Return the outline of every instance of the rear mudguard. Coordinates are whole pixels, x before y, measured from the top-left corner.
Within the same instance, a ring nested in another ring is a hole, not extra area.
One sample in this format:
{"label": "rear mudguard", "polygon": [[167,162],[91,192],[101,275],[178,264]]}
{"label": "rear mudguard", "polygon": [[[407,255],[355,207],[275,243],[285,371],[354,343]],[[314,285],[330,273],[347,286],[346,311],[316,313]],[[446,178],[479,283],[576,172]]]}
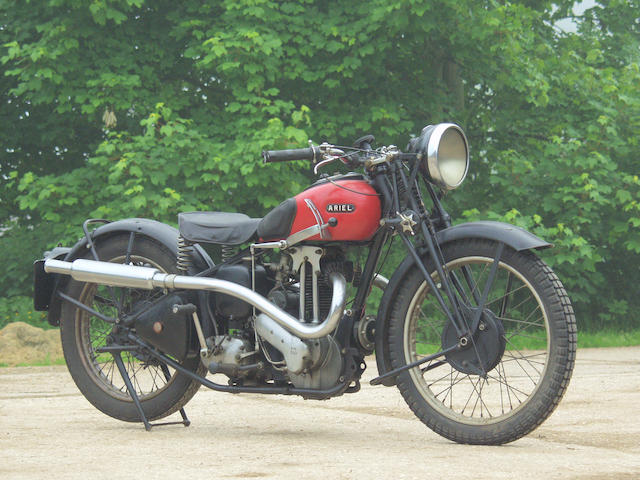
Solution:
{"label": "rear mudguard", "polygon": [[[91,240],[95,243],[104,241],[113,236],[124,233],[134,233],[140,236],[145,236],[159,242],[173,253],[177,255],[178,230],[171,226],[154,220],[139,218],[131,218],[108,223],[97,228],[91,234]],[[68,281],[71,277],[64,275],[55,275],[54,282],[49,303],[48,323],[55,326],[59,325],[60,321],[61,299],[55,294],[59,290],[64,290]],[[47,257],[59,258],[68,261],[72,261],[83,256],[90,247],[85,236],[70,249],[53,250]],[[200,245],[194,245],[191,264],[188,273],[192,275],[214,265],[212,260]]]}
{"label": "rear mudguard", "polygon": [[[490,221],[479,221],[460,224],[437,232],[437,241],[441,245],[459,240],[477,238],[492,240],[503,243],[517,251],[532,249],[540,249],[552,247],[552,245],[533,234],[519,227],[505,223]],[[394,273],[390,280],[381,300],[376,321],[376,328],[375,351],[378,371],[380,376],[391,370],[391,364],[387,340],[390,309],[393,300],[404,283],[405,277],[414,264],[412,256],[407,256]],[[391,377],[381,383],[386,386],[395,385],[395,378]],[[423,250],[420,256],[426,260],[428,254]]]}

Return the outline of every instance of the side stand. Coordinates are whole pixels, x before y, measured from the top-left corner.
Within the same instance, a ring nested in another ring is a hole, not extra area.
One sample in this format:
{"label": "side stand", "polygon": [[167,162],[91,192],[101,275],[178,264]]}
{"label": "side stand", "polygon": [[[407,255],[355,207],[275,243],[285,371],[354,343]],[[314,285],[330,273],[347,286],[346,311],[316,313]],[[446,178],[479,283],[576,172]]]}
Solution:
{"label": "side stand", "polygon": [[[158,426],[182,424],[186,427],[190,426],[190,422],[183,407],[179,410],[183,420],[176,422],[168,422],[151,424],[146,417],[140,401],[122,360],[121,355],[121,351],[111,351],[111,353],[117,366],[121,376],[126,386],[128,392],[134,403],[146,430],[150,431],[153,427]],[[161,367],[166,380],[168,381],[171,377],[168,367],[163,363]]]}

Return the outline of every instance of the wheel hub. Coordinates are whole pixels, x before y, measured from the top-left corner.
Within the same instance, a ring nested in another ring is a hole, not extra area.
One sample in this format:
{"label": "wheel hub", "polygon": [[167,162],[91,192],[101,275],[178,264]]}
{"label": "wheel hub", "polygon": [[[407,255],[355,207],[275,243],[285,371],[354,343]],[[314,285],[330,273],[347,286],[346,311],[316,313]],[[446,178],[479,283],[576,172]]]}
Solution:
{"label": "wheel hub", "polygon": [[[502,323],[490,309],[484,309],[477,327],[472,339],[467,342],[467,346],[461,350],[447,354],[446,359],[451,366],[460,372],[466,374],[481,375],[492,370],[500,361],[505,350],[506,342]],[[442,340],[443,349],[459,343],[458,335],[453,324],[449,322],[443,331]],[[470,321],[477,309],[469,309],[466,320]]]}

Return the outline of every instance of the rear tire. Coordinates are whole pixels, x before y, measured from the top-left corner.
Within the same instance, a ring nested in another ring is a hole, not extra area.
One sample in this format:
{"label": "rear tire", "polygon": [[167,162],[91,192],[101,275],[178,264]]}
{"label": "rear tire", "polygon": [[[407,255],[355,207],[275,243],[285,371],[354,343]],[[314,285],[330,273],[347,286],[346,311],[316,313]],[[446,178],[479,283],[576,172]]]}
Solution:
{"label": "rear tire", "polygon": [[[79,309],[69,302],[63,302],[60,322],[62,346],[68,369],[77,386],[88,401],[105,414],[120,420],[132,422],[142,421],[128,393],[111,354],[99,354],[94,350],[105,345],[114,326]],[[122,352],[122,359],[141,402],[143,410],[149,420],[159,419],[178,411],[190,400],[200,387],[200,383],[169,369],[170,379],[166,381],[162,365],[152,359],[136,357],[132,352]],[[147,237],[136,236],[128,259],[126,259],[130,235],[126,234],[109,238],[96,246],[99,257],[102,261],[121,263],[150,266],[169,273],[175,273],[176,260],[174,254],[158,243]],[[65,293],[107,316],[114,317],[127,312],[127,308],[137,301],[161,297],[163,291],[109,287],[69,280]],[[202,376],[206,375],[206,369],[201,363],[198,356],[191,356],[181,362],[184,367]],[[93,259],[88,252],[85,258]]]}
{"label": "rear tire", "polygon": [[[486,304],[484,330],[493,330],[493,338],[480,331],[475,336],[476,347],[492,351],[486,358],[487,372],[485,378],[462,367],[477,355],[470,350],[466,357],[450,357],[437,359],[405,372],[397,377],[397,385],[406,402],[420,420],[437,433],[459,443],[494,445],[514,441],[535,429],[553,412],[567,388],[574,366],[576,346],[576,324],[571,303],[559,279],[545,263],[529,251],[518,252],[506,247],[502,255],[498,271]],[[389,346],[392,368],[398,368],[451,345],[452,328],[433,296],[420,271],[414,267],[408,275],[390,309]],[[495,242],[474,239],[444,245],[443,252],[448,269],[463,279],[463,267],[467,267],[483,292],[485,279],[493,262],[497,246]],[[433,262],[429,260],[426,265],[437,285],[438,279]],[[465,285],[467,299],[473,297],[471,290]]]}

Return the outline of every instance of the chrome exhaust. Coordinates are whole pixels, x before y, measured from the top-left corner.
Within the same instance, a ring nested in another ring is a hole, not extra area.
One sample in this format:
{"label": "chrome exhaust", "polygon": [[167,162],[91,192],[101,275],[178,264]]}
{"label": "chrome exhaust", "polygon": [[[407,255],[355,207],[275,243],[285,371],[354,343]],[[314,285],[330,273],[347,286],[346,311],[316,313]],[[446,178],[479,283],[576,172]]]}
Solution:
{"label": "chrome exhaust", "polygon": [[176,289],[203,290],[218,292],[229,295],[247,302],[293,334],[301,338],[310,339],[324,337],[334,331],[343,315],[346,301],[346,280],[342,274],[333,272],[328,276],[334,289],[329,312],[325,320],[318,324],[306,324],[281,309],[256,292],[235,283],[214,278],[185,276],[163,273],[154,268],[136,266],[81,259],[69,262],[47,259],[44,265],[45,272],[67,275],[78,281],[121,287],[149,289],[157,288]]}

